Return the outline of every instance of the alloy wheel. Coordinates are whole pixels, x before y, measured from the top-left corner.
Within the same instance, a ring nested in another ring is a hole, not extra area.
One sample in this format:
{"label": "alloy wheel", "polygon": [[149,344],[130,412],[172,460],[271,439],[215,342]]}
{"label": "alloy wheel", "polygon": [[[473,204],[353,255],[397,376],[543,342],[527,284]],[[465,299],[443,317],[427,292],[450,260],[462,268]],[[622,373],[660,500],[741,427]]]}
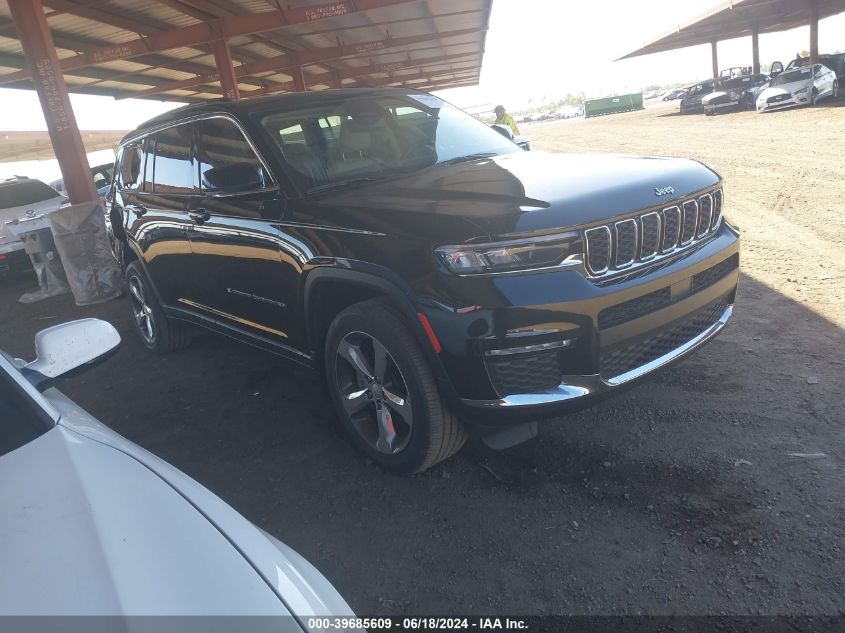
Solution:
{"label": "alloy wheel", "polygon": [[385,454],[395,454],[403,450],[410,440],[413,424],[413,411],[407,383],[394,359],[383,344],[370,334],[356,331],[348,333],[341,341],[337,348],[336,385],[344,408],[358,434],[374,449]]}
{"label": "alloy wheel", "polygon": [[147,300],[143,284],[139,278],[133,275],[129,280],[129,295],[133,313],[138,330],[145,342],[151,345],[154,343],[156,334],[156,326],[152,309]]}

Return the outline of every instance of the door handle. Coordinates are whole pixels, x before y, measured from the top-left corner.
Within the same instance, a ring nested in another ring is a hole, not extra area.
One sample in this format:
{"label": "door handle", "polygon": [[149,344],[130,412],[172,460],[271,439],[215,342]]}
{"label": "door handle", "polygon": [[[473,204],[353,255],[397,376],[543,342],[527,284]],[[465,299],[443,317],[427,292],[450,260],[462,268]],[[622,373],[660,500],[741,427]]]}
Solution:
{"label": "door handle", "polygon": [[128,211],[130,211],[136,215],[136,217],[140,217],[147,213],[146,207],[139,205],[128,205],[124,208]]}
{"label": "door handle", "polygon": [[210,215],[206,209],[202,208],[199,208],[188,212],[188,214],[196,223],[201,224],[209,220],[210,219]]}

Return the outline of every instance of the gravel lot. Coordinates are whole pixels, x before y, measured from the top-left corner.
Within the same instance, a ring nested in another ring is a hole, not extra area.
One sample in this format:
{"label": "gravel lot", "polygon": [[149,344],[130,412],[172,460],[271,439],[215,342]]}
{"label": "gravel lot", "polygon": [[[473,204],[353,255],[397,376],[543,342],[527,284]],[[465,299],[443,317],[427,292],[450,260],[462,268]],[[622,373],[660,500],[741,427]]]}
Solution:
{"label": "gravel lot", "polygon": [[0,282],[0,348],[29,357],[35,331],[64,320],[95,314],[116,324],[125,342],[111,361],[65,384],[64,391],[111,427],[186,471],[259,525],[301,552],[326,574],[359,614],[437,613],[594,614],[845,614],[845,335],[845,101],[822,107],[765,115],[744,112],[713,117],[674,115],[675,106],[597,119],[553,123],[529,128],[535,149],[693,156],[715,167],[726,178],[726,214],[743,232],[743,275],[734,320],[714,343],[658,378],[600,406],[546,425],[538,439],[500,454],[474,445],[426,474],[408,478],[389,477],[357,455],[337,427],[327,398],[313,379],[269,354],[207,336],[183,353],[157,358],[143,349],[130,328],[129,310],[123,301],[77,309],[67,296],[25,306],[16,302],[30,280],[10,279]]}

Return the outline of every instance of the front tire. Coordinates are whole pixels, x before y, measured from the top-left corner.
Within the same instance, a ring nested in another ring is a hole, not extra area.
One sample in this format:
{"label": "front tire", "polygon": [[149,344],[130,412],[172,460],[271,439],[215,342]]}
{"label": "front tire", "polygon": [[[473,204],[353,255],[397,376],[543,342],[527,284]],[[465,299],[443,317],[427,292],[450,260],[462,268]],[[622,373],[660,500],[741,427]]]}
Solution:
{"label": "front tire", "polygon": [[145,347],[157,353],[162,354],[174,351],[186,347],[191,342],[191,330],[186,326],[168,319],[164,313],[154,293],[152,285],[138,261],[133,261],[126,268],[127,295],[131,306],[135,329]]}
{"label": "front tire", "polygon": [[818,90],[814,87],[811,94],[811,105],[814,106],[817,104],[818,98]]}
{"label": "front tire", "polygon": [[409,330],[382,300],[373,300],[349,306],[334,319],[327,334],[325,360],[327,382],[335,409],[344,429],[362,452],[385,469],[395,474],[409,474],[423,471],[456,453],[465,443],[467,435],[464,425],[449,409],[440,396],[433,375],[422,351]]}

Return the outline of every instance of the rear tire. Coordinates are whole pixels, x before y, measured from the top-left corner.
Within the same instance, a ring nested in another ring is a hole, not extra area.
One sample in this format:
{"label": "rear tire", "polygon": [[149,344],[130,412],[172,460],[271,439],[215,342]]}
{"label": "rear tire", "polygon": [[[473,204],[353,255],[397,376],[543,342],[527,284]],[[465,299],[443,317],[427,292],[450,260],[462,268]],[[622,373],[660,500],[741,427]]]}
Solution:
{"label": "rear tire", "polygon": [[439,394],[433,374],[422,351],[409,330],[384,301],[376,299],[353,305],[339,313],[332,323],[326,337],[325,364],[327,383],[335,409],[344,429],[358,448],[381,467],[395,474],[408,474],[421,472],[456,453],[468,439],[465,426],[450,410]]}
{"label": "rear tire", "polygon": [[192,332],[187,326],[167,318],[162,309],[153,290],[152,285],[138,261],[132,261],[126,268],[127,295],[131,306],[135,329],[145,347],[157,353],[162,354],[178,350],[188,346],[192,338]]}

